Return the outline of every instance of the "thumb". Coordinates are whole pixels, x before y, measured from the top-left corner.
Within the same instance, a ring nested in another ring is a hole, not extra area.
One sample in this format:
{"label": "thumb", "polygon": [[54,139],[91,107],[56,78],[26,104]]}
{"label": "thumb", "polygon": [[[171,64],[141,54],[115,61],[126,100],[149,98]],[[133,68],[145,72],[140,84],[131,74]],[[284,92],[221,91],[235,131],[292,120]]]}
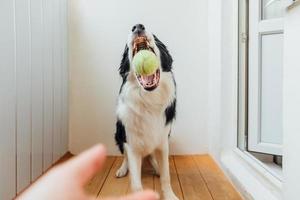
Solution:
{"label": "thumb", "polygon": [[99,171],[105,160],[106,154],[106,150],[104,146],[102,145],[97,145],[85,151],[77,156],[73,158],[69,161],[63,164],[62,163],[61,169],[69,178],[82,186],[84,185]]}

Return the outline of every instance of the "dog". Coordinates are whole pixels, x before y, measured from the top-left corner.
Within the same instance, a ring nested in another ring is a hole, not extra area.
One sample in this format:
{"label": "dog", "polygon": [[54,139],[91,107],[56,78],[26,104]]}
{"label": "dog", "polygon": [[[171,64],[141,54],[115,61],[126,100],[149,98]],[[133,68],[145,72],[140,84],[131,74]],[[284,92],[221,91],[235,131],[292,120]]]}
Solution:
{"label": "dog", "polygon": [[[169,145],[168,140],[170,135],[172,123],[174,121],[176,113],[176,84],[172,70],[172,66],[173,60],[166,46],[154,35],[146,30],[144,25],[138,24],[132,28],[127,41],[119,69],[119,73],[122,78],[122,82],[119,93],[116,112],[117,116],[115,139],[120,151],[124,156],[121,166],[116,173],[116,177],[122,177],[126,175],[129,169],[130,174],[131,186],[133,192],[142,190],[141,175],[141,171],[142,161],[144,157],[149,156],[149,160],[156,174],[160,175],[160,179],[163,195],[166,200],[178,200],[171,187],[169,169]],[[144,49],[152,51],[159,59],[159,67],[154,74],[147,76],[138,75],[135,71],[132,62],[134,56],[138,51]]]}

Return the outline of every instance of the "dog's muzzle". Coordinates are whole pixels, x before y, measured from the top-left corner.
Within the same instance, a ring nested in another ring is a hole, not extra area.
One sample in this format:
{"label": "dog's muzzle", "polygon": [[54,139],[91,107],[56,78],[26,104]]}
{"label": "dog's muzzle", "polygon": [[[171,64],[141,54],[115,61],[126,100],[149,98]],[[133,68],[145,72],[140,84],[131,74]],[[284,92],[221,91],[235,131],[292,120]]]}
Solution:
{"label": "dog's muzzle", "polygon": [[[155,54],[156,54],[153,48],[153,47],[150,46],[150,43],[146,35],[145,34],[145,29],[143,25],[138,24],[133,27],[132,31],[135,36],[134,41],[133,39],[132,54],[133,54],[132,57],[134,57],[136,53],[140,51],[141,50],[147,50],[151,51]],[[157,88],[159,84],[160,78],[160,69],[157,69],[156,72],[150,75],[140,75],[136,73],[136,76],[137,80],[139,83],[145,90],[150,91],[151,91]]]}
{"label": "dog's muzzle", "polygon": [[[157,69],[155,73],[150,75],[142,75],[136,74],[136,77],[139,83],[145,90],[150,91],[151,91],[157,88],[159,84],[160,76],[160,69]],[[133,46],[133,56],[134,58],[135,54],[141,50],[149,50],[153,52],[155,55],[155,53],[148,40],[146,36],[138,36],[134,39]]]}

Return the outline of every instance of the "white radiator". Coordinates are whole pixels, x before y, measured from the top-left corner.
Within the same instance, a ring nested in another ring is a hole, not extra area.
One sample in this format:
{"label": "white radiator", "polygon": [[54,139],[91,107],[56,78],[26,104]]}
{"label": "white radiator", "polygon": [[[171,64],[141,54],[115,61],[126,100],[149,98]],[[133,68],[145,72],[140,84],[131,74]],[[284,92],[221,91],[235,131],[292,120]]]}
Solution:
{"label": "white radiator", "polygon": [[38,177],[56,161],[68,150],[68,72],[67,49],[67,0],[0,0],[0,7],[0,200],[11,199]]}

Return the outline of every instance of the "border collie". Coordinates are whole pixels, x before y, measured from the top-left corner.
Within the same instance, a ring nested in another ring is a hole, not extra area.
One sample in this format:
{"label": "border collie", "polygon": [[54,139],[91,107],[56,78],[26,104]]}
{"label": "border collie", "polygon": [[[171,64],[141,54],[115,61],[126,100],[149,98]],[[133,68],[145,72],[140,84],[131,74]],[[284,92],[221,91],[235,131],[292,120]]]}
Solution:
{"label": "border collie", "polygon": [[[119,93],[117,108],[117,118],[115,138],[117,144],[124,157],[123,163],[116,173],[116,177],[124,177],[130,170],[131,186],[132,191],[137,191],[142,190],[141,175],[141,168],[143,158],[149,155],[149,160],[154,169],[156,174],[160,176],[161,185],[163,194],[166,200],[178,200],[171,188],[169,170],[169,149],[168,138],[170,134],[172,123],[175,117],[176,109],[176,85],[172,70],[172,64],[173,60],[166,47],[156,36],[148,32],[142,24],[138,24],[133,27],[128,39],[123,55],[120,67],[119,72],[123,80]],[[132,65],[133,56],[141,49],[146,49],[154,52],[159,59],[159,69],[153,74],[148,76],[138,75]]]}

